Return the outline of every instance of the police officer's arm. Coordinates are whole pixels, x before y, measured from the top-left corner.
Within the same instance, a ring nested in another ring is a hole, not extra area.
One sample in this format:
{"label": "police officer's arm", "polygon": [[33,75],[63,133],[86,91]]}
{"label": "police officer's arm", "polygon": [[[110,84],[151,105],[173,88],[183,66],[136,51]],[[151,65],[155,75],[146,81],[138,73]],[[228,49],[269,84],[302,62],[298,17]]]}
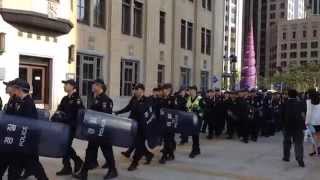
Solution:
{"label": "police officer's arm", "polygon": [[127,106],[120,110],[115,112],[117,114],[123,114],[131,111],[132,107],[132,104],[133,98],[132,98],[127,105]]}

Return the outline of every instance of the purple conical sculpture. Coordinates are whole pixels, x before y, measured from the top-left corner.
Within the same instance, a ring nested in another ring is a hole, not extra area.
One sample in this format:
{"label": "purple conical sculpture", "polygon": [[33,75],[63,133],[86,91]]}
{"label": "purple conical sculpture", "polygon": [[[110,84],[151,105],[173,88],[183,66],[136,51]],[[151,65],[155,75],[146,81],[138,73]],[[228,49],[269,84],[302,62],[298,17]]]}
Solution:
{"label": "purple conical sculpture", "polygon": [[256,88],[256,66],[254,41],[254,37],[252,24],[251,22],[250,29],[250,30],[247,36],[246,44],[245,48],[244,59],[241,74],[241,82],[240,82],[242,90],[243,89],[251,89]]}

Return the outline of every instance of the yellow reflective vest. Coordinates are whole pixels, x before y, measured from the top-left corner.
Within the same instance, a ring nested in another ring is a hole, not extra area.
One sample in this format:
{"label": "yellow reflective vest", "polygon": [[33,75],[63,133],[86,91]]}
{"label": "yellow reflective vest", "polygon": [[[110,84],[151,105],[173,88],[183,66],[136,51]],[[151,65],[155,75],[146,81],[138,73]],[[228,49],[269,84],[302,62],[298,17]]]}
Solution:
{"label": "yellow reflective vest", "polygon": [[200,96],[198,96],[194,99],[193,100],[191,96],[189,96],[187,100],[187,111],[189,112],[193,112],[199,115],[200,117],[202,113],[202,109],[200,103],[202,99],[202,97]]}

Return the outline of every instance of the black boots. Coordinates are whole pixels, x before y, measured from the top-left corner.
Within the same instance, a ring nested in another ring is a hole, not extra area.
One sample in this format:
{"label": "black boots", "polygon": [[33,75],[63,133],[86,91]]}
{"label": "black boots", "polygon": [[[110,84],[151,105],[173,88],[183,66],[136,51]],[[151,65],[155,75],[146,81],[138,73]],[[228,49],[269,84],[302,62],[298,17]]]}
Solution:
{"label": "black boots", "polygon": [[138,165],[138,163],[134,162],[132,162],[128,169],[128,171],[133,171],[137,169]]}
{"label": "black boots", "polygon": [[61,176],[72,175],[72,170],[71,166],[64,166],[60,171],[56,173],[57,176]]}
{"label": "black boots", "polygon": [[192,151],[189,156],[192,160],[194,158],[199,155],[200,155],[200,151],[198,151],[192,150]]}
{"label": "black boots", "polygon": [[110,169],[107,174],[108,175],[104,176],[104,180],[107,180],[112,179],[118,177],[118,174],[116,169]]}

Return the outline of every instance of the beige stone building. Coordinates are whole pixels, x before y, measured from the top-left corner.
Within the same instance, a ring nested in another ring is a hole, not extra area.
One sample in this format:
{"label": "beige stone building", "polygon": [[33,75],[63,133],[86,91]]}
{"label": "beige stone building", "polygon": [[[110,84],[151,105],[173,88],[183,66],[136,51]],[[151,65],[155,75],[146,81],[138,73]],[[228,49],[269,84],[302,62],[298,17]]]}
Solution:
{"label": "beige stone building", "polygon": [[[153,87],[170,81],[176,90],[182,86],[196,85],[203,90],[210,88],[214,85],[211,80],[214,75],[221,75],[222,71],[223,47],[223,16],[219,16],[222,1],[206,0],[87,0],[78,0],[77,7],[78,16],[77,37],[77,76],[81,94],[86,102],[90,102],[90,82],[97,77],[103,78],[108,84],[109,94],[116,100],[120,97],[127,97],[131,95],[131,88],[134,83],[140,82],[145,84],[149,93]],[[220,86],[220,82],[216,82],[215,86]]]}
{"label": "beige stone building", "polygon": [[44,1],[34,0],[0,0],[0,91],[0,95],[5,102],[9,98],[5,93],[5,87],[2,82],[11,80],[18,77],[26,79],[31,84],[32,96],[39,108],[45,108],[54,110],[63,96],[65,95],[61,81],[67,78],[74,78],[76,73],[75,62],[75,55],[74,46],[76,43],[76,9],[75,5],[76,1],[70,0],[48,0]]}
{"label": "beige stone building", "polygon": [[320,16],[310,16],[305,19],[294,20],[281,22],[278,26],[278,35],[277,48],[276,50],[277,54],[276,63],[276,67],[281,67],[282,70],[287,70],[290,65],[303,65],[309,63],[317,64],[320,63],[320,33]]}

